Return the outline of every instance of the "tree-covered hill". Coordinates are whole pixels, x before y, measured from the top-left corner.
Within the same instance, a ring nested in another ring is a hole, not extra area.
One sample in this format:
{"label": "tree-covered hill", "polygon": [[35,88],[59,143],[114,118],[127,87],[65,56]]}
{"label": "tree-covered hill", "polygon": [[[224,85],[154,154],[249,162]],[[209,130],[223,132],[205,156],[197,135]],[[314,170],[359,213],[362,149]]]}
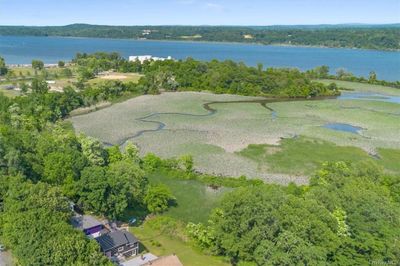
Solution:
{"label": "tree-covered hill", "polygon": [[263,27],[241,26],[114,26],[79,24],[74,24],[65,26],[0,26],[0,35],[10,35],[51,36],[86,37],[111,38],[145,39],[154,40],[180,40],[203,41],[230,42],[257,43],[268,45],[274,44],[291,45],[356,48],[386,50],[396,50],[400,49],[400,28],[398,24],[382,25],[326,25],[304,26],[267,26]]}

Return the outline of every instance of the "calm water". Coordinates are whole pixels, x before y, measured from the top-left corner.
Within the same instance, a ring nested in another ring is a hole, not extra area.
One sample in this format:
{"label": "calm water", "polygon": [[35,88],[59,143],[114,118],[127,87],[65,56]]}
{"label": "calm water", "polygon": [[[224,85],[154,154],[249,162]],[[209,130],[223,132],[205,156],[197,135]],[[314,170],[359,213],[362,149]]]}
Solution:
{"label": "calm water", "polygon": [[237,61],[242,61],[249,65],[255,65],[260,62],[266,66],[289,67],[297,67],[303,70],[309,69],[324,64],[330,66],[332,71],[338,68],[343,67],[357,75],[367,76],[371,70],[375,71],[380,79],[393,80],[400,80],[400,52],[392,52],[344,49],[335,49],[292,47],[269,46],[242,44],[186,42],[147,41],[111,39],[77,38],[47,37],[32,37],[0,36],[0,55],[4,57],[9,64],[25,64],[30,63],[32,59],[40,59],[47,63],[55,63],[59,60],[70,60],[77,52],[114,51],[118,52],[125,57],[132,55],[148,54],[165,57],[170,55],[178,59],[183,59],[187,57],[191,57],[202,60],[219,59],[231,59]]}
{"label": "calm water", "polygon": [[361,100],[378,101],[394,103],[400,104],[400,96],[395,96],[380,94],[372,93],[356,92],[352,93],[346,92],[342,92],[341,96],[338,97],[338,99],[345,100]]}
{"label": "calm water", "polygon": [[349,124],[337,123],[327,123],[329,124],[325,124],[323,127],[334,130],[338,131],[342,131],[355,134],[359,134],[359,131],[363,129],[362,128],[354,126]]}

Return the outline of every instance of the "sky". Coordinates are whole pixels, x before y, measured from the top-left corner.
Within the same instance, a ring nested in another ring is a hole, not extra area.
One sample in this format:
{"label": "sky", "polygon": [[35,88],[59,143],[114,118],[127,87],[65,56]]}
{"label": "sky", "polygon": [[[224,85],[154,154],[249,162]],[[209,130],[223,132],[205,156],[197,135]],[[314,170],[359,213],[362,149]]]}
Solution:
{"label": "sky", "polygon": [[0,25],[64,25],[76,23],[83,23],[107,25],[283,25],[365,23],[375,24],[400,23],[400,0],[0,0]]}

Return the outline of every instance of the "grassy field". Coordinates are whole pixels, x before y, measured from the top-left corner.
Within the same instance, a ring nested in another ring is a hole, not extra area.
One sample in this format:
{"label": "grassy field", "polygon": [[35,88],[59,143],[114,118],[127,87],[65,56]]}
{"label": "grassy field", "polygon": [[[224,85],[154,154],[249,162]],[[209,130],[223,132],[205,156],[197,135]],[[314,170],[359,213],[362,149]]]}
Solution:
{"label": "grassy field", "polygon": [[[253,100],[253,97],[190,92],[166,93],[155,96],[141,96],[91,114],[71,118],[76,130],[97,137],[106,142],[116,144],[122,144],[130,138],[140,147],[142,154],[153,152],[163,157],[169,157],[192,153],[195,161],[195,168],[200,171],[218,175],[258,177],[270,182],[277,182],[285,184],[289,182],[306,183],[310,167],[305,163],[302,170],[300,166],[290,171],[282,170],[277,167],[260,167],[259,162],[237,153],[253,144],[280,145],[282,139],[288,139],[300,136],[310,139],[316,139],[334,144],[339,148],[329,146],[321,150],[326,158],[334,160],[342,158],[351,158],[353,154],[359,154],[355,158],[368,158],[368,153],[380,155],[381,149],[400,149],[400,115],[399,104],[381,101],[377,98],[372,100],[337,99],[305,101],[278,102],[266,104],[275,111],[274,113],[257,103],[218,103],[210,106],[218,111],[212,115],[202,107],[204,103],[215,101]],[[329,123],[338,123],[349,124],[363,129],[357,134],[329,129],[323,126]],[[346,150],[342,157],[333,155],[342,151]],[[335,152],[331,155],[327,151],[333,147]],[[388,160],[387,165],[392,169],[396,169]],[[353,84],[354,89],[357,85],[365,88],[365,84]],[[305,146],[296,148],[312,151]],[[319,161],[313,161],[308,164],[316,165]],[[372,86],[376,92],[382,89]],[[344,147],[355,147],[352,151]],[[291,157],[279,159],[283,161]],[[368,91],[374,90],[369,86]],[[276,154],[274,159],[279,160]]]}
{"label": "grassy field", "polygon": [[218,201],[224,193],[226,193],[230,189],[223,188],[216,190],[214,190],[195,180],[183,180],[175,177],[165,172],[156,172],[148,176],[150,183],[156,184],[161,183],[167,185],[171,190],[176,199],[176,206],[171,207],[165,214],[166,215],[185,222],[203,222],[203,223],[207,222],[211,210],[216,207]]}
{"label": "grassy field", "polygon": [[12,90],[8,90],[0,88],[0,92],[4,94],[5,96],[10,97],[14,97],[19,95],[20,93],[18,91]]}
{"label": "grassy field", "polygon": [[[32,76],[36,73],[40,74],[41,71],[36,70],[31,67],[13,67],[11,69],[15,75],[16,77],[21,76]],[[55,67],[52,67],[44,69],[50,74],[60,74],[62,70],[61,68]]]}
{"label": "grassy field", "polygon": [[390,149],[385,149],[382,148],[378,149],[378,154],[379,154],[381,158],[382,159],[378,161],[384,168],[388,170],[396,173],[400,173],[400,150]]}
{"label": "grassy field", "polygon": [[[55,91],[62,91],[64,87],[69,86],[73,86],[77,81],[75,67],[73,66],[69,66],[65,68],[52,67],[50,68],[45,68],[45,70],[48,74],[47,80],[51,80],[55,83],[49,84],[50,90]],[[87,84],[94,85],[105,83],[107,81],[120,81],[126,83],[130,82],[137,83],[142,76],[142,75],[135,73],[122,73],[114,72],[108,74],[97,77],[88,81],[87,80]],[[15,74],[10,81],[6,80],[0,82],[1,85],[16,85],[21,82],[25,82],[30,83],[31,79],[36,75],[41,75],[44,71],[39,71],[34,69],[30,67],[15,67],[10,70]],[[69,78],[63,77],[63,71],[67,68],[72,71],[73,76]],[[5,93],[6,95],[11,97],[19,94],[15,91],[10,91]],[[122,100],[126,100],[135,96],[136,95],[126,95],[126,97],[121,97],[120,101]]]}
{"label": "grassy field", "polygon": [[160,256],[170,255],[174,253],[176,254],[184,265],[193,266],[203,266],[207,265],[220,266],[226,266],[231,264],[224,261],[224,258],[206,255],[203,252],[184,241],[180,237],[175,237],[155,229],[150,226],[149,223],[145,223],[145,224],[139,227],[132,227],[131,230],[138,238],[145,248],[155,255]]}
{"label": "grassy field", "polygon": [[400,172],[400,167],[398,162],[400,161],[400,150],[379,149],[379,155],[382,159],[377,159],[372,157],[362,149],[348,146],[338,146],[333,143],[309,138],[300,137],[293,139],[284,139],[279,146],[269,145],[249,145],[249,147],[238,153],[257,162],[260,168],[264,168],[273,172],[292,173],[300,173],[308,175],[313,174],[325,161],[336,161],[355,162],[368,160],[373,161],[390,171],[395,171]]}
{"label": "grassy field", "polygon": [[133,73],[121,73],[115,72],[106,75],[97,77],[88,81],[88,84],[100,84],[105,82],[108,80],[126,82],[126,83],[129,82],[137,83],[142,76],[141,74]]}
{"label": "grassy field", "polygon": [[394,88],[379,85],[367,84],[365,83],[353,82],[336,80],[324,79],[320,79],[322,80],[317,80],[317,81],[322,83],[328,85],[333,82],[337,84],[339,88],[340,87],[349,90],[376,93],[381,93],[391,95],[396,95],[394,96],[400,95],[400,89]]}

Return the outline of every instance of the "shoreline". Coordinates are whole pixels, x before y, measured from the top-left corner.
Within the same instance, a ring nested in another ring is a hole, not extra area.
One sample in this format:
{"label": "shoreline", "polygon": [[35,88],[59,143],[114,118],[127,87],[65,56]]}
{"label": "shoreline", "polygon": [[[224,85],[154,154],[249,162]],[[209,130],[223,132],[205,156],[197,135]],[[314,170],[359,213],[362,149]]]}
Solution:
{"label": "shoreline", "polygon": [[369,48],[347,47],[338,47],[319,45],[309,45],[297,44],[277,43],[273,43],[267,44],[262,42],[252,41],[247,42],[247,41],[242,42],[236,41],[213,41],[190,39],[154,39],[132,38],[118,38],[106,37],[72,36],[52,35],[48,36],[42,35],[0,35],[0,37],[5,37],[9,36],[14,37],[29,37],[52,38],[57,38],[80,39],[94,39],[115,40],[136,41],[149,42],[153,41],[158,42],[174,42],[197,43],[225,44],[231,44],[254,45],[267,46],[282,47],[305,48],[310,48],[333,49],[338,49],[361,50],[368,51],[391,52],[400,52],[400,49],[373,49]]}

